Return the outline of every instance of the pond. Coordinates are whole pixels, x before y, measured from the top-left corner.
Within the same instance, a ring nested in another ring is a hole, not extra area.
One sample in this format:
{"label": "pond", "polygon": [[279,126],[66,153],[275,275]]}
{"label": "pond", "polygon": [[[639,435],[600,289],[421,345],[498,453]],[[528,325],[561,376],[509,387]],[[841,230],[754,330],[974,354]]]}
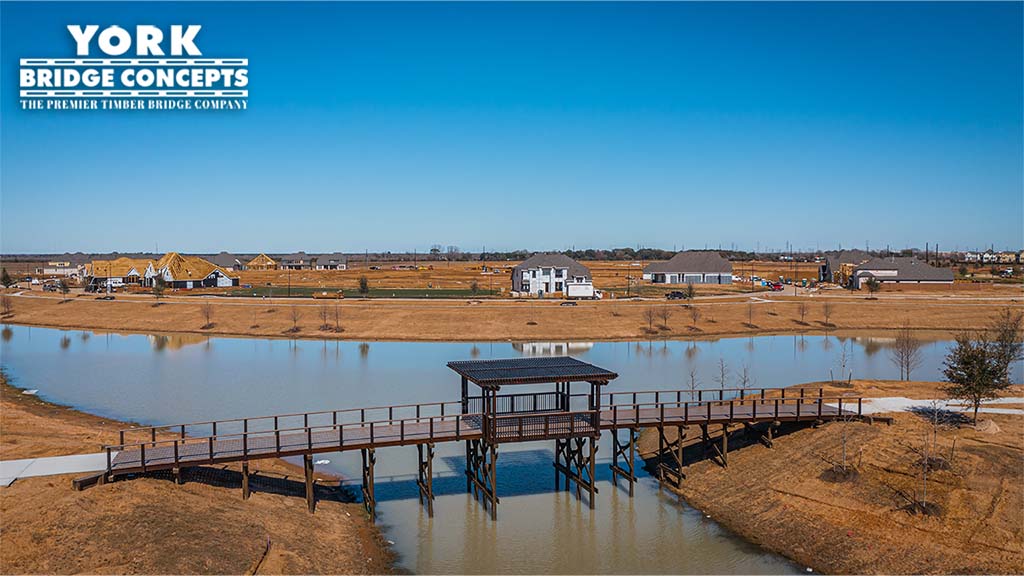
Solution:
{"label": "pond", "polygon": [[[899,372],[887,354],[891,338],[835,335],[763,336],[712,341],[625,342],[447,343],[373,342],[213,338],[195,335],[117,334],[10,326],[3,329],[0,362],[16,386],[37,389],[40,397],[106,417],[160,424],[378,405],[457,400],[460,379],[444,366],[450,360],[569,354],[620,374],[607,391],[687,388],[692,372],[702,388],[717,388],[723,372],[729,388],[745,378],[750,388],[782,386],[825,379],[852,371],[854,378],[896,378]],[[633,498],[610,482],[611,438],[603,436],[598,455],[598,493],[594,511],[570,493],[553,491],[553,442],[502,444],[498,460],[499,519],[496,524],[465,489],[465,449],[459,444],[439,445],[434,465],[435,517],[430,519],[417,500],[415,447],[377,450],[378,521],[399,556],[399,566],[417,573],[797,573],[804,569],[737,538],[666,491],[643,471]],[[928,341],[914,379],[938,380],[948,341]],[[359,479],[359,453],[319,455],[330,462],[316,468]]]}

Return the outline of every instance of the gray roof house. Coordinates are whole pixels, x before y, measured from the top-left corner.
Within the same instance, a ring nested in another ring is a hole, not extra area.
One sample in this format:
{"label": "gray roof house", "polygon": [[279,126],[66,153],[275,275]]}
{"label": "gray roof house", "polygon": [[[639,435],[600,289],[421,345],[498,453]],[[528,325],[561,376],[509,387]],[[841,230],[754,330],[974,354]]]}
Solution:
{"label": "gray roof house", "polygon": [[315,258],[302,251],[295,253],[281,256],[277,259],[280,269],[293,269],[291,270],[313,269],[315,262]]}
{"label": "gray roof house", "polygon": [[237,271],[245,269],[245,263],[249,260],[239,256],[222,251],[221,252],[209,258],[208,261],[209,261],[217,266],[230,271]]}
{"label": "gray roof house", "polygon": [[850,281],[853,288],[861,289],[871,277],[883,283],[952,284],[954,279],[953,270],[948,268],[938,268],[930,265],[914,257],[891,257],[889,258],[875,258],[856,267]]}
{"label": "gray roof house", "polygon": [[315,269],[320,270],[345,270],[347,267],[347,257],[343,254],[339,252],[322,254],[315,257]]}
{"label": "gray roof house", "polygon": [[547,294],[567,291],[567,284],[589,285],[592,292],[592,277],[588,268],[567,256],[557,253],[540,253],[532,256],[513,268],[512,275],[512,292],[535,294]]}
{"label": "gray roof house", "polygon": [[717,252],[701,251],[681,251],[667,261],[650,264],[644,268],[643,278],[657,284],[727,284],[732,282],[732,264]]}

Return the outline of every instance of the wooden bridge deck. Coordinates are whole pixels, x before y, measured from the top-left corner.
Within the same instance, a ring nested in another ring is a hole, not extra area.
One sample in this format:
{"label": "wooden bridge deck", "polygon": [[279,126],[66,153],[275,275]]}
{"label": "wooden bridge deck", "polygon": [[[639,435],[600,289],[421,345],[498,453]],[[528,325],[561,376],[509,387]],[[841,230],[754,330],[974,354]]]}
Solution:
{"label": "wooden bridge deck", "polygon": [[[125,444],[123,433],[120,444],[107,446],[108,472],[111,476],[182,467],[331,452],[482,439],[485,434],[482,414],[445,414],[445,407],[455,403],[430,404],[293,415],[204,423],[211,424],[213,433],[205,436],[185,436],[186,426],[135,429],[127,432],[152,434],[149,439]],[[658,391],[655,402],[637,403],[635,395],[618,393],[609,402],[629,397],[631,401],[615,403],[599,411],[525,410],[499,415],[492,420],[491,440],[495,442],[515,442],[599,435],[602,430],[637,428],[808,420],[829,420],[860,416],[860,398],[826,398],[820,393],[810,397],[767,397],[763,389],[759,397],[689,402],[661,401],[662,397],[680,396],[678,391]],[[271,430],[249,431],[249,422],[272,419],[274,424]],[[304,425],[300,427],[280,428],[279,419],[301,417]],[[168,439],[157,438],[157,429],[180,429],[180,437]],[[332,424],[309,425],[310,416],[333,415]],[[365,418],[366,410],[387,411],[387,419],[370,421]],[[218,423],[222,431],[231,423],[240,424],[244,431],[217,435]],[[360,422],[339,422],[339,413],[357,413]],[[393,415],[398,407],[416,415],[396,420]],[[438,407],[441,415],[423,416],[428,409]],[[510,410],[517,410],[513,399]],[[538,406],[535,395],[532,406]]]}

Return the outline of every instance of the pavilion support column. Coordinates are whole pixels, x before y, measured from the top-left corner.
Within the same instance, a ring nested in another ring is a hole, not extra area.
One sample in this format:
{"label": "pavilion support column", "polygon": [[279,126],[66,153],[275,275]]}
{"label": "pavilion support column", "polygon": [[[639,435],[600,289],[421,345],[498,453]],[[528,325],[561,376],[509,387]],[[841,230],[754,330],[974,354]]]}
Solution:
{"label": "pavilion support column", "polygon": [[[620,442],[617,429],[612,431],[613,445],[613,461],[610,465],[612,472],[612,477],[613,483],[617,488],[617,480],[618,476],[622,476],[628,483],[628,493],[631,498],[634,494],[634,485],[636,481],[635,472],[635,450],[637,435],[636,429],[630,428],[626,430],[628,434],[626,443]],[[620,455],[625,463],[625,467],[619,465],[619,459]]]}
{"label": "pavilion support column", "polygon": [[429,517],[433,518],[433,506],[434,494],[432,488],[432,463],[434,455],[434,443],[429,443],[425,445],[421,444],[417,446],[418,455],[419,459],[417,484],[419,489],[419,499],[422,506],[425,502]]}
{"label": "pavilion support column", "polygon": [[364,507],[370,516],[371,520],[375,520],[375,514],[376,504],[374,486],[374,470],[376,458],[374,449],[361,449],[362,469],[362,492]]}
{"label": "pavilion support column", "polygon": [[242,491],[243,499],[245,500],[249,499],[250,495],[250,481],[249,466],[247,461],[243,461],[241,466],[242,470]]}
{"label": "pavilion support column", "polygon": [[309,512],[311,513],[315,513],[315,498],[313,477],[314,467],[312,456],[311,454],[305,454],[303,457],[304,463],[305,481],[306,499]]}

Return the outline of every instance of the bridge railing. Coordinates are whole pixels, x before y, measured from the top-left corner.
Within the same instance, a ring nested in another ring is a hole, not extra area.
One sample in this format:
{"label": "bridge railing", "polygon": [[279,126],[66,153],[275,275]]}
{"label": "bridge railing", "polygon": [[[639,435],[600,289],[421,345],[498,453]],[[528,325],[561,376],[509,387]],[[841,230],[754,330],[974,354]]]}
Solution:
{"label": "bridge railing", "polygon": [[680,424],[761,420],[771,418],[775,420],[792,419],[796,420],[842,416],[862,416],[862,397],[817,395],[819,396],[759,397],[739,399],[696,401],[673,401],[626,403],[619,403],[603,409],[605,428],[609,423],[612,428],[628,427],[654,423],[665,423]]}
{"label": "bridge railing", "polygon": [[388,421],[460,414],[463,410],[459,401],[368,407],[336,410],[306,412],[183,423],[170,425],[144,426],[118,430],[118,444],[123,445],[148,441],[152,442],[162,435],[172,435],[179,438],[194,437],[204,438],[227,433],[242,433],[279,430],[285,428],[332,426],[341,424],[362,423],[373,421]]}
{"label": "bridge railing", "polygon": [[613,392],[605,392],[601,394],[601,407],[610,407],[617,404],[624,405],[642,403],[681,402],[686,401],[695,402],[761,399],[762,400],[774,398],[790,399],[795,398],[820,398],[824,396],[825,392],[824,388],[736,388],[652,390]]}
{"label": "bridge railing", "polygon": [[268,430],[220,433],[203,437],[192,436],[168,438],[103,446],[107,459],[107,471],[112,472],[116,452],[118,467],[134,469],[161,468],[241,460],[251,457],[268,457],[317,451],[344,450],[364,446],[424,443],[439,440],[461,440],[469,429],[482,429],[483,414],[456,414],[430,416],[279,428]]}
{"label": "bridge railing", "polygon": [[565,412],[564,411],[527,414],[501,415],[488,419],[488,440],[496,442],[508,442],[562,438],[582,436],[597,436],[600,432],[600,413],[594,410]]}

